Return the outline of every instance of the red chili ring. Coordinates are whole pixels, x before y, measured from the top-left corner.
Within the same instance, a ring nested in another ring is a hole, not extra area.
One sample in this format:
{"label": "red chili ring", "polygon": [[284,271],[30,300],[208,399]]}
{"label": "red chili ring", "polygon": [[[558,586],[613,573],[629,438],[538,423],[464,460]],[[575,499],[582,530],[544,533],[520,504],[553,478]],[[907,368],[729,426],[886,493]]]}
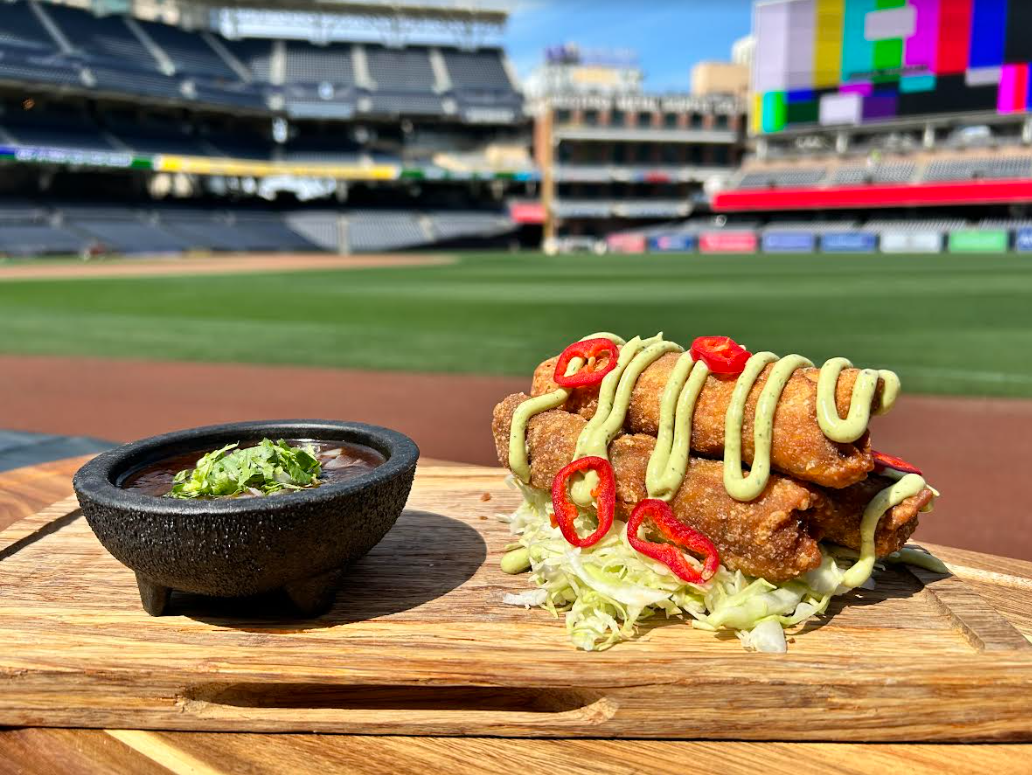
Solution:
{"label": "red chili ring", "polygon": [[[715,575],[719,566],[719,552],[708,537],[679,521],[668,504],[660,499],[644,499],[636,505],[627,524],[628,541],[637,551],[662,563],[685,582],[698,584],[707,581]],[[651,518],[664,536],[673,543],[664,544],[647,541],[638,536],[639,530],[647,518]],[[686,559],[682,550],[689,550],[704,556],[702,574]]]}
{"label": "red chili ring", "polygon": [[[554,518],[567,542],[575,546],[584,548],[594,545],[606,535],[613,524],[615,507],[615,476],[611,464],[604,458],[591,456],[578,459],[563,467],[555,476],[552,486],[552,497],[554,512]],[[574,473],[582,473],[593,470],[599,476],[599,484],[592,494],[595,499],[598,519],[598,526],[594,532],[583,538],[577,534],[574,521],[579,514],[578,507],[569,500],[567,489],[568,480]]]}
{"label": "red chili ring", "polygon": [[[565,388],[583,387],[600,383],[606,375],[617,366],[617,346],[607,338],[595,338],[576,342],[568,346],[560,355],[556,363],[553,378],[554,382]],[[584,366],[573,374],[567,375],[566,372],[571,361],[579,357],[585,361]],[[602,368],[597,368],[599,356],[605,352],[609,355]],[[595,358],[594,366],[589,366],[590,358]]]}
{"label": "red chili ring", "polygon": [[727,336],[706,336],[696,338],[691,345],[690,352],[693,359],[703,361],[713,374],[737,374],[741,373],[752,354],[743,347]]}

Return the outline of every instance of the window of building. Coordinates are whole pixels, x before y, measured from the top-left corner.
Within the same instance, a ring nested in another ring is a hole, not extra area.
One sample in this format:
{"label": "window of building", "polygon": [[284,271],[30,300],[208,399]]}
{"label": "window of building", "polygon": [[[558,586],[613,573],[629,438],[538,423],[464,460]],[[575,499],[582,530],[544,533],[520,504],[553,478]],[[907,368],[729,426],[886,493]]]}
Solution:
{"label": "window of building", "polygon": [[615,127],[623,127],[625,124],[625,114],[623,111],[616,109],[612,109],[609,113],[609,125]]}
{"label": "window of building", "polygon": [[723,146],[719,146],[713,149],[713,162],[718,165],[726,165],[729,159],[728,148]]}
{"label": "window of building", "polygon": [[653,114],[650,112],[639,112],[637,119],[637,126],[644,128],[652,127],[653,123]]}
{"label": "window of building", "polygon": [[664,126],[669,129],[676,129],[678,126],[678,115],[675,113],[666,113],[663,118]]}
{"label": "window of building", "polygon": [[729,125],[729,120],[728,115],[718,114],[715,118],[714,128],[720,130],[726,130]]}
{"label": "window of building", "polygon": [[703,125],[703,119],[702,115],[697,113],[693,113],[690,117],[690,125],[692,129],[701,129]]}
{"label": "window of building", "polygon": [[679,146],[671,144],[665,144],[661,146],[662,150],[662,157],[664,163],[672,165],[680,163],[680,155],[681,149]]}
{"label": "window of building", "polygon": [[554,122],[558,124],[568,124],[571,120],[571,111],[567,109],[557,109],[554,113]]}
{"label": "window of building", "polygon": [[599,122],[599,114],[597,110],[586,110],[583,115],[584,123],[589,126],[597,126]]}
{"label": "window of building", "polygon": [[618,164],[625,164],[627,161],[627,145],[623,143],[618,143],[613,146],[612,157],[613,163]]}

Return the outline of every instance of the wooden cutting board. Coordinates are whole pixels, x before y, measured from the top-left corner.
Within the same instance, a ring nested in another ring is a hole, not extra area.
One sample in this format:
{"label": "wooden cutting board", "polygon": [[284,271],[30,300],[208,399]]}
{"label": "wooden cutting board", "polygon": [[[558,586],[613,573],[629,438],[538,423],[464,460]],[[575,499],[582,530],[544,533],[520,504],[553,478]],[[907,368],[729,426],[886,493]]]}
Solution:
{"label": "wooden cutting board", "polygon": [[[71,498],[17,523],[0,535],[0,725],[210,730],[543,736],[664,737],[775,740],[943,740],[1032,739],[1032,643],[960,577],[893,568],[877,575],[878,589],[835,601],[832,615],[793,634],[787,655],[747,654],[734,636],[718,636],[662,619],[642,630],[642,638],[596,654],[573,649],[561,621],[544,612],[502,605],[503,593],[527,588],[528,579],[503,575],[497,564],[510,536],[496,515],[513,510],[519,501],[496,468],[444,467],[420,469],[407,511],[384,541],[352,569],[331,613],[313,622],[284,619],[280,600],[221,601],[189,596],[174,597],[172,615],[151,619],[140,608],[134,576],[101,548]],[[999,573],[999,580],[1028,596],[1032,581]]]}

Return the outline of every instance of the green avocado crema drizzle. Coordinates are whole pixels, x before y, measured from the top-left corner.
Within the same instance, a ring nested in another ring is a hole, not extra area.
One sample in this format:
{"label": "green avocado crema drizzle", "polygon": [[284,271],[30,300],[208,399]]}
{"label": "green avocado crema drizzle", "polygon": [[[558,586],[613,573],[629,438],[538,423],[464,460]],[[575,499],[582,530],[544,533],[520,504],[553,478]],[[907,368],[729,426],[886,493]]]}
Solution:
{"label": "green avocado crema drizzle", "polygon": [[844,443],[850,443],[857,440],[866,432],[871,414],[872,404],[880,378],[884,384],[883,392],[874,410],[874,414],[883,414],[890,410],[894,404],[900,388],[899,377],[893,372],[885,370],[862,369],[857,377],[851,396],[850,408],[846,418],[839,417],[835,398],[836,384],[843,368],[851,368],[852,364],[847,358],[832,358],[825,362],[820,371],[817,392],[817,418],[824,435],[833,441]]}
{"label": "green avocado crema drizzle", "polygon": [[[626,343],[614,334],[600,333],[585,338],[606,337],[621,347],[616,367],[602,380],[596,411],[579,436],[574,459],[595,455],[607,459],[609,445],[622,428],[636,381],[649,366],[668,352],[682,352],[662,393],[656,445],[647,465],[646,486],[649,497],[672,500],[686,475],[690,453],[691,427],[696,403],[710,373],[705,364],[696,362],[677,344],[662,340],[662,334],[643,340],[638,336]],[[769,482],[774,414],[785,386],[795,371],[814,364],[799,354],[780,358],[770,351],[754,354],[737,380],[725,418],[724,486],[731,498],[748,502],[760,496]],[[884,414],[892,408],[901,387],[897,374],[886,370],[863,369],[858,375],[851,396],[850,410],[844,419],[839,415],[834,393],[842,370],[853,366],[846,358],[831,358],[820,369],[815,410],[823,434],[834,442],[849,443],[858,439],[866,432],[871,413]],[[875,560],[875,532],[883,513],[927,487],[922,476],[909,473],[875,496],[866,509],[861,523],[861,549],[859,559],[845,574],[843,587],[859,587],[871,574]],[[537,414],[563,405],[571,391],[560,389],[524,402],[514,413],[510,436],[509,469],[527,484],[531,475],[526,446],[527,423]],[[746,402],[759,377],[769,364],[774,364],[757,401],[753,426],[754,452],[748,475],[742,474],[742,436]],[[598,477],[591,471],[570,487],[573,502],[588,507]],[[584,365],[581,359],[572,360],[567,373],[572,374]],[[878,382],[884,386],[875,404]]]}
{"label": "green avocado crema drizzle", "polygon": [[[530,483],[530,468],[527,455],[526,436],[527,426],[531,418],[540,413],[554,409],[562,405],[570,395],[570,391],[561,388],[553,392],[532,398],[520,405],[514,413],[510,427],[508,460],[510,469],[523,483]],[[609,332],[600,332],[584,337],[581,341],[596,338],[605,338],[622,348],[626,343],[622,338]],[[567,374],[573,374],[585,364],[583,358],[573,358],[567,368]]]}

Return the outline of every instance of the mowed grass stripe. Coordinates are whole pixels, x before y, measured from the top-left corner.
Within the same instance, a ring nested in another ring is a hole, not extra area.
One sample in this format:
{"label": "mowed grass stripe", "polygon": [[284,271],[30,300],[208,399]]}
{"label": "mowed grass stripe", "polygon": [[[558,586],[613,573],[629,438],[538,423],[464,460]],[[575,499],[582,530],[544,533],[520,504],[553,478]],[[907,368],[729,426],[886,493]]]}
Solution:
{"label": "mowed grass stripe", "polygon": [[26,281],[0,285],[0,352],[121,357],[524,375],[545,355],[594,330],[649,334],[660,330],[684,344],[699,334],[727,333],[754,349],[803,353],[818,363],[831,355],[846,355],[859,364],[896,368],[910,392],[1032,396],[1032,257],[1017,256],[577,256],[550,258],[535,254],[467,254],[457,265],[219,276]]}

